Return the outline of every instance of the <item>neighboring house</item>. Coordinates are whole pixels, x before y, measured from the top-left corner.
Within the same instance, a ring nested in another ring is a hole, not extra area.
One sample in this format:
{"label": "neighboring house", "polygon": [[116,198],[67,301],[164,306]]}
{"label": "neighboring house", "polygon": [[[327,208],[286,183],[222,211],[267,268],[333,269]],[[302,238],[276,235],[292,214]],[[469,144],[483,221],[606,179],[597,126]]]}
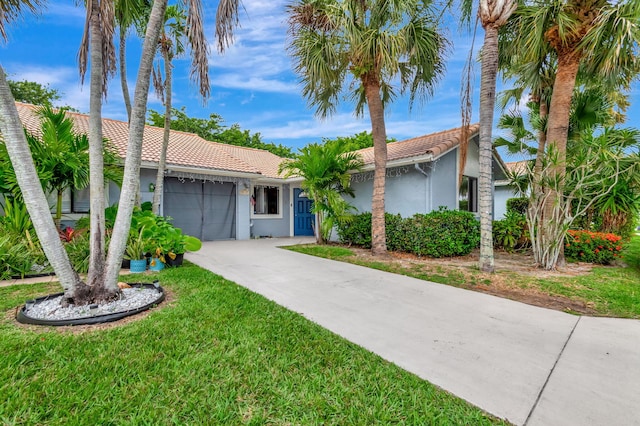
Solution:
{"label": "neighboring house", "polygon": [[[453,129],[388,144],[387,167],[385,190],[385,210],[390,213],[408,217],[418,213],[428,213],[442,206],[451,210],[460,209],[478,213],[479,141],[479,124],[471,125],[466,162],[460,186],[458,181],[459,169],[460,128]],[[372,147],[358,151],[363,157],[365,165],[363,171],[353,175],[351,182],[356,195],[355,199],[348,199],[359,211],[370,211],[373,186],[374,155]],[[504,164],[496,153],[494,153],[493,166],[494,179],[499,180],[506,179]]]}
{"label": "neighboring house", "polygon": [[[495,188],[494,193],[494,219],[497,220],[504,218],[507,210],[506,207],[508,199],[522,196],[511,183],[510,179],[507,176],[502,179],[496,179],[494,184]],[[504,163],[507,171],[509,175],[520,175],[526,173],[528,170],[528,160]]]}
{"label": "neighboring house", "polygon": [[[178,131],[171,131],[167,159],[161,214],[173,217],[173,223],[187,234],[196,236],[202,240],[247,239],[255,237],[313,235],[313,215],[310,211],[312,203],[300,188],[301,178],[283,179],[278,173],[278,167],[283,159],[267,151],[206,141],[197,135]],[[417,213],[426,213],[444,206],[450,209],[464,208],[477,213],[478,143],[478,126],[474,124],[471,129],[467,161],[463,175],[462,190],[458,191],[459,147],[460,129],[455,129],[388,144],[388,159],[386,189],[386,211],[407,217]],[[140,179],[141,198],[143,202],[152,200],[164,129],[146,125],[144,133]],[[370,211],[373,175],[373,148],[360,150],[365,163],[364,169],[351,178],[357,198],[348,200],[360,211]],[[103,118],[103,134],[112,144],[121,158],[126,156],[128,126],[126,122]],[[68,194],[64,207],[65,219],[72,221],[88,213],[89,190],[85,189]],[[36,134],[40,131],[40,122],[34,105],[16,103],[22,122],[27,130]],[[88,115],[69,112],[78,133],[88,132]],[[506,180],[503,162],[495,154],[493,168],[495,180]],[[110,182],[106,196],[108,205],[116,203],[120,192],[118,186]]]}

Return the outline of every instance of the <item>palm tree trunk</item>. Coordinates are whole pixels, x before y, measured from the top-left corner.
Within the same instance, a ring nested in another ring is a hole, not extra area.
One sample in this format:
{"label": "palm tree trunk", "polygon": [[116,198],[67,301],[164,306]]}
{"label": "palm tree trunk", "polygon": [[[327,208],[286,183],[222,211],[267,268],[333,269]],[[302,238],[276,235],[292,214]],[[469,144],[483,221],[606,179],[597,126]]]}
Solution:
{"label": "palm tree trunk", "polygon": [[42,247],[64,290],[65,299],[72,299],[78,288],[86,287],[72,267],[55,226],[46,197],[40,183],[17,109],[3,69],[0,65],[0,130],[16,175],[29,214]]}
{"label": "palm tree trunk", "polygon": [[321,245],[325,242],[322,235],[322,219],[323,221],[322,215],[320,211],[315,212],[315,227],[316,239],[316,243]]}
{"label": "palm tree trunk", "polygon": [[89,130],[90,196],[90,257],[87,284],[93,288],[93,297],[95,301],[108,300],[114,297],[120,291],[116,283],[107,284],[104,280],[105,264],[105,228],[104,173],[102,121],[102,97],[104,93],[103,52],[103,38],[101,29],[99,0],[91,0],[90,33],[90,58],[91,62],[90,77],[90,97]]}
{"label": "palm tree trunk", "polygon": [[129,127],[128,147],[125,161],[122,190],[120,196],[119,205],[107,258],[107,268],[105,280],[110,284],[117,285],[117,281],[130,227],[132,215],[139,183],[142,145],[151,72],[157,44],[164,20],[164,16],[168,0],[157,0],[153,4],[146,31],[133,101],[132,115]]}
{"label": "palm tree trunk", "polygon": [[380,94],[380,86],[378,81],[373,73],[367,73],[362,79],[368,106],[372,127],[372,135],[374,143],[374,176],[372,202],[372,253],[375,255],[383,255],[387,253],[386,240],[385,215],[385,186],[387,155],[386,132],[384,114],[384,110]]}
{"label": "palm tree trunk", "polygon": [[478,182],[480,219],[481,225],[481,235],[479,267],[482,272],[494,272],[494,260],[492,226],[493,212],[493,197],[492,160],[493,156],[492,141],[492,130],[494,113],[496,81],[498,66],[498,28],[492,24],[485,26],[485,36],[482,54],[481,87],[480,92],[480,124],[479,147],[479,178]]}
{"label": "palm tree trunk", "polygon": [[[533,183],[540,182],[542,171],[543,158],[546,146],[546,128],[542,127],[539,131],[538,136],[538,144],[535,164],[534,169],[534,176]],[[548,116],[548,107],[547,102],[541,95],[538,102],[539,104],[539,114],[540,122],[545,123]]]}
{"label": "palm tree trunk", "polygon": [[131,103],[127,80],[126,65],[126,33],[127,29],[120,24],[119,53],[119,57],[120,79],[124,102],[127,111],[128,121],[129,123],[131,119]]}
{"label": "palm tree trunk", "polygon": [[172,105],[172,65],[169,52],[165,52],[164,58],[165,78],[165,85],[164,89],[165,93],[165,113],[164,122],[163,143],[157,172],[155,188],[154,192],[152,209],[155,214],[158,215],[160,211],[160,205],[162,198],[163,192],[164,174],[166,166],[166,160],[170,134],[171,115]]}
{"label": "palm tree trunk", "polygon": [[58,231],[62,230],[61,229],[62,204],[63,200],[63,191],[58,189],[57,193],[56,206],[56,214],[54,220],[55,225]]}
{"label": "palm tree trunk", "polygon": [[554,188],[548,188],[549,194],[548,201],[545,205],[542,231],[545,235],[546,245],[557,245],[559,254],[548,259],[543,259],[543,268],[548,269],[554,269],[558,266],[564,266],[564,246],[563,242],[564,232],[553,232],[554,227],[557,231],[562,227],[559,221],[563,220],[557,213],[563,198],[564,183],[566,168],[566,151],[572,98],[579,66],[579,57],[572,53],[558,55],[558,66],[551,99],[549,111],[546,142],[550,147],[554,147],[558,154],[557,163],[551,170],[553,179],[556,183]]}

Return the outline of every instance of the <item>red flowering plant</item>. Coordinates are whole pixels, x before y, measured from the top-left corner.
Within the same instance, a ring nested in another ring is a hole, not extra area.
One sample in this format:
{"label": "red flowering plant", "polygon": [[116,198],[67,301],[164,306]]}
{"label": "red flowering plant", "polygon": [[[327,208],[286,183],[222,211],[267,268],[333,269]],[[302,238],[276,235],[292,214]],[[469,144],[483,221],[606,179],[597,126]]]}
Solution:
{"label": "red flowering plant", "polygon": [[565,238],[565,256],[568,260],[601,264],[610,264],[615,258],[620,257],[622,249],[622,237],[611,233],[602,233],[583,230],[569,230]]}

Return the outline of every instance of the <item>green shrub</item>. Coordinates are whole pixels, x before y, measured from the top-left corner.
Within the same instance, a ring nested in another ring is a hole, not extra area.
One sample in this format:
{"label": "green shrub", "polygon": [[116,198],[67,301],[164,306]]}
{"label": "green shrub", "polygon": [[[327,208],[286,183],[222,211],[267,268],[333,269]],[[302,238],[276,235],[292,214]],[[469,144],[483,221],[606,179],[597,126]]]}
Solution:
{"label": "green shrub", "polygon": [[480,223],[471,212],[461,211],[451,211],[441,207],[438,211],[434,211],[425,215],[419,214],[408,220],[410,225],[405,229],[411,240],[411,245],[408,251],[419,256],[426,256],[438,258],[443,257],[461,256],[469,254],[474,248],[478,247],[480,240]]}
{"label": "green shrub", "polygon": [[504,218],[505,219],[493,221],[493,231],[494,247],[503,249],[510,252],[517,248],[520,248],[528,245],[529,241],[528,229],[526,219],[524,215],[512,210],[507,212]]}
{"label": "green shrub", "polygon": [[340,242],[345,244],[361,246],[367,248],[371,248],[371,226],[372,216],[370,212],[365,212],[365,213],[354,215],[352,222],[346,223],[338,224],[338,237]]}
{"label": "green shrub", "polygon": [[565,239],[565,256],[568,260],[601,264],[609,264],[616,258],[620,256],[622,249],[622,237],[611,233],[602,233],[580,230],[569,230]]}
{"label": "green shrub", "polygon": [[408,230],[410,226],[408,219],[404,219],[399,215],[386,214],[385,218],[386,232],[386,237],[387,249],[390,251],[407,251],[407,247],[410,247],[411,243],[411,236]]}
{"label": "green shrub", "polygon": [[529,205],[529,199],[526,197],[521,197],[519,198],[511,198],[507,200],[506,205],[507,213],[512,212],[518,213],[525,216]]}
{"label": "green shrub", "polygon": [[[409,252],[420,256],[439,257],[446,257],[466,255],[479,245],[480,237],[479,223],[472,213],[463,211],[450,211],[443,208],[425,215],[419,213],[411,218],[404,219],[399,215],[385,215],[387,250]],[[371,248],[371,213],[364,213],[355,216],[353,222],[338,229],[339,238],[342,243],[358,245],[367,248]]]}
{"label": "green shrub", "polygon": [[30,248],[17,238],[10,235],[5,235],[0,238],[0,280],[10,279],[15,276],[19,276],[23,278],[31,272],[38,272],[33,270],[36,265],[43,260],[43,256]]}
{"label": "green shrub", "polygon": [[63,245],[75,270],[80,273],[87,273],[89,269],[90,255],[89,232],[85,233],[81,233],[76,235],[68,242]]}

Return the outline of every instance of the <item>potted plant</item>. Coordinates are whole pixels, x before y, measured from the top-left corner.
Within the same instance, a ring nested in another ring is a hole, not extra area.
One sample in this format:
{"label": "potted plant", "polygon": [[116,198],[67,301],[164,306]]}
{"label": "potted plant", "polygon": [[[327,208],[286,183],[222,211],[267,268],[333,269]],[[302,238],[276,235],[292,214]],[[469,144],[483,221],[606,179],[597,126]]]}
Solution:
{"label": "potted plant", "polygon": [[144,236],[144,227],[137,231],[131,231],[128,240],[124,257],[130,260],[130,273],[140,273],[146,270],[147,261],[145,256],[148,245],[148,241]]}
{"label": "potted plant", "polygon": [[166,237],[165,243],[166,251],[165,260],[167,265],[175,267],[182,265],[185,251],[197,251],[201,248],[202,244],[198,238],[188,235],[183,234],[180,228],[171,227],[173,228],[165,235]]}
{"label": "potted plant", "polygon": [[149,260],[149,270],[156,271],[160,271],[164,268],[165,262],[165,258],[164,253],[162,247],[156,245],[155,249],[151,252],[151,256]]}

